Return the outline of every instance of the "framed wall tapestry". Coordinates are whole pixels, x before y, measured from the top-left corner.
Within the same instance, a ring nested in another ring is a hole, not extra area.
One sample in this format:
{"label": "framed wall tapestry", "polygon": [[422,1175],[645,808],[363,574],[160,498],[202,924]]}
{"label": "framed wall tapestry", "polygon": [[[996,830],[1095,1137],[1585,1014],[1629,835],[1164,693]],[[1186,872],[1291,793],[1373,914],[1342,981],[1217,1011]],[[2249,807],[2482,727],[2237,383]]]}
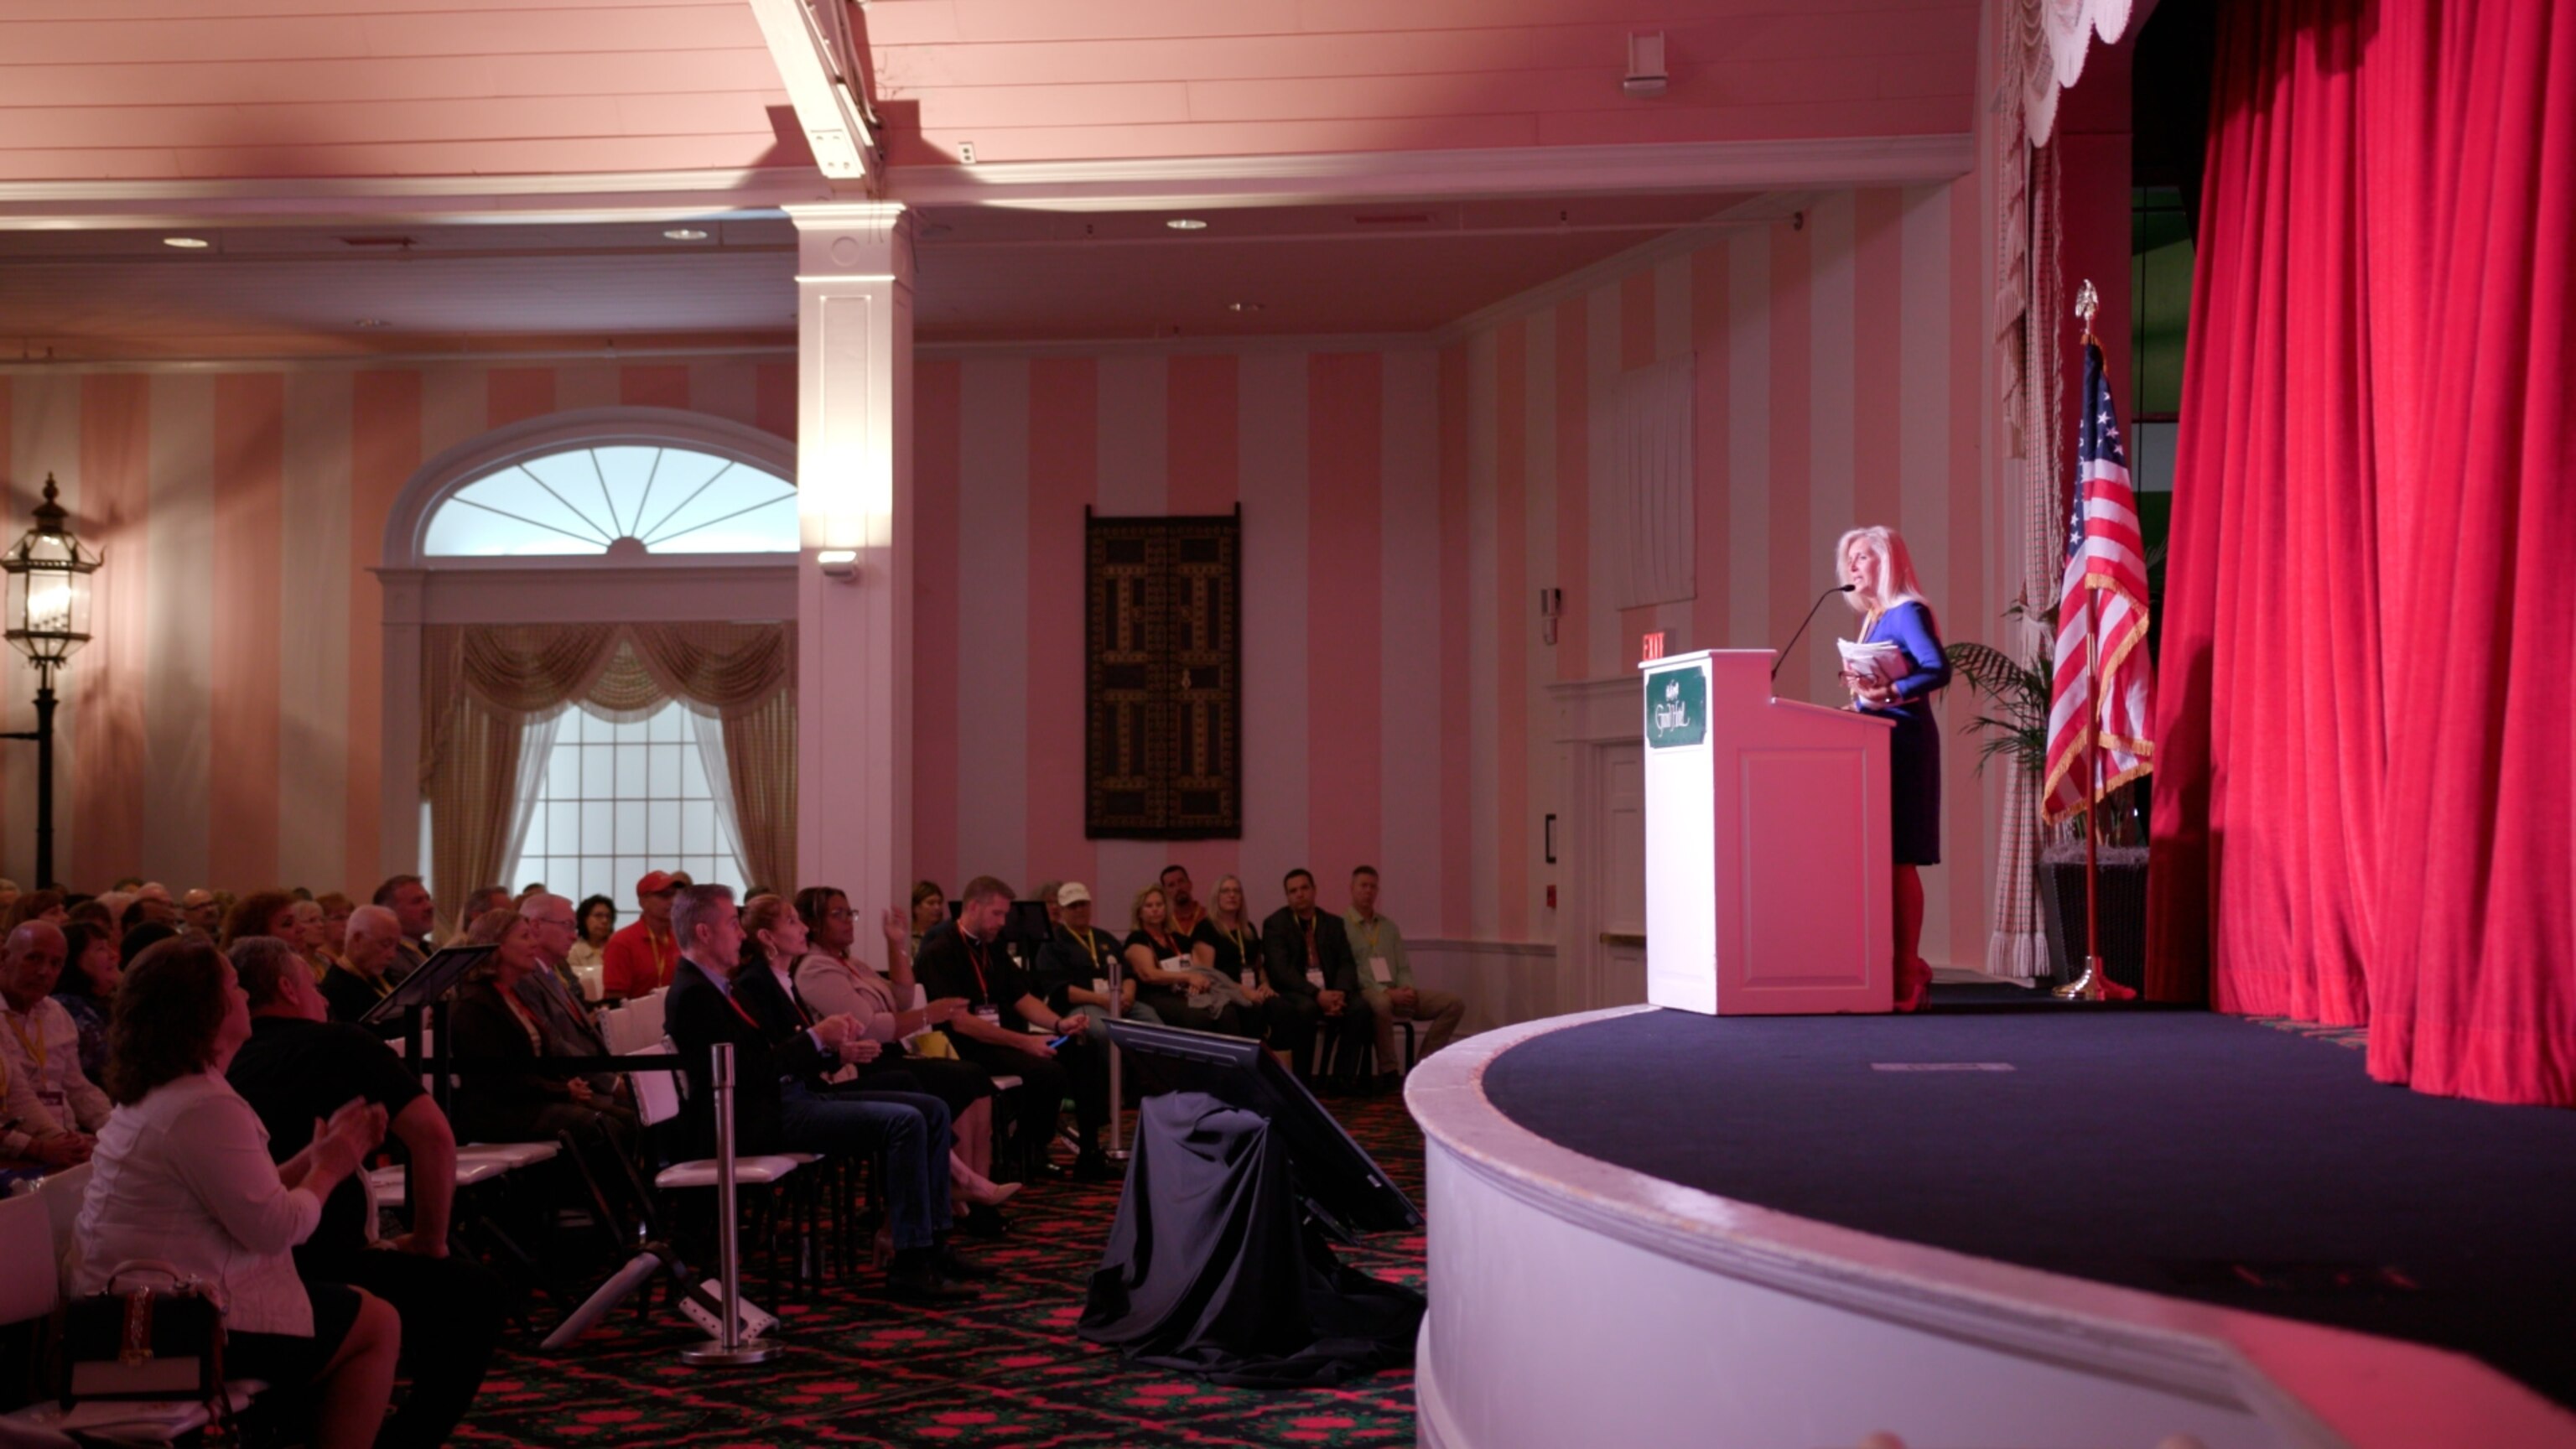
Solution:
{"label": "framed wall tapestry", "polygon": [[1240,516],[1102,517],[1086,512],[1086,834],[1092,838],[1180,839],[1241,836]]}

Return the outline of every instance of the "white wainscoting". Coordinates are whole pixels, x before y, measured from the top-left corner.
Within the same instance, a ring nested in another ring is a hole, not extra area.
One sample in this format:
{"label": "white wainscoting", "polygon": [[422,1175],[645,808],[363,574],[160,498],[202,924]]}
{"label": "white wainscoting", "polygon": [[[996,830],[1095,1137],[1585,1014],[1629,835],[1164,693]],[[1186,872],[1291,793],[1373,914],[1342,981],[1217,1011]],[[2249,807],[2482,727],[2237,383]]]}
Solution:
{"label": "white wainscoting", "polygon": [[1573,1008],[1559,975],[1557,950],[1552,943],[1480,941],[1409,937],[1405,948],[1418,986],[1459,993],[1467,1005],[1461,1033],[1472,1033],[1560,1014]]}

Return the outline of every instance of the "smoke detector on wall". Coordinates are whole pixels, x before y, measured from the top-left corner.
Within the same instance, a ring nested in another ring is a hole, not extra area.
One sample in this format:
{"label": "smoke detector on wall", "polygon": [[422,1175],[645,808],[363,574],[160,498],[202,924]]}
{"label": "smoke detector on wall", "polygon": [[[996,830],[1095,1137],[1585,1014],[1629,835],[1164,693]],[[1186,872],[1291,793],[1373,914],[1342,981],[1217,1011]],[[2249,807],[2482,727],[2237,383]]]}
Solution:
{"label": "smoke detector on wall", "polygon": [[1627,72],[1621,87],[1629,96],[1650,97],[1662,95],[1667,85],[1664,33],[1630,34],[1627,43]]}

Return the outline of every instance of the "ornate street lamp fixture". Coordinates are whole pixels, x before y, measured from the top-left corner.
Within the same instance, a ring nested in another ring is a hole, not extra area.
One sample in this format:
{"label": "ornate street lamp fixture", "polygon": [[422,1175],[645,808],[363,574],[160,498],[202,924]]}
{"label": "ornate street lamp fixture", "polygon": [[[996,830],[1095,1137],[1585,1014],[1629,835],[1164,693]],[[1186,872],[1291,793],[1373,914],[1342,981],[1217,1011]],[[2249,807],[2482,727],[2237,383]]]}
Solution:
{"label": "ornate street lamp fixture", "polygon": [[56,671],[90,638],[90,575],[100,566],[101,554],[84,546],[67,525],[67,512],[57,503],[58,487],[50,472],[34,514],[34,526],[0,560],[0,573],[7,575],[6,639],[35,665],[39,676],[35,731],[0,734],[0,738],[35,740],[38,746],[38,763],[35,889],[53,886],[53,745]]}

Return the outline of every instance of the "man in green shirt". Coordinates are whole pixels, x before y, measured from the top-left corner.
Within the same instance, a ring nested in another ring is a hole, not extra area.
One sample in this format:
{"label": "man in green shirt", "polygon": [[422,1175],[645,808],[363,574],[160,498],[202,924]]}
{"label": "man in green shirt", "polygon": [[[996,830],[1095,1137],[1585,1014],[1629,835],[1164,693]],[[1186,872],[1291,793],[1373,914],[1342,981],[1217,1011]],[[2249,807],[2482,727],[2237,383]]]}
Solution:
{"label": "man in green shirt", "polygon": [[1398,1019],[1431,1023],[1419,1046],[1419,1057],[1427,1057],[1448,1043],[1458,1029],[1464,1013],[1464,999],[1453,993],[1415,986],[1400,929],[1393,920],[1377,912],[1380,878],[1373,866],[1361,865],[1353,873],[1345,926],[1375,1034],[1379,1090],[1391,1089],[1401,1079],[1394,1027]]}

